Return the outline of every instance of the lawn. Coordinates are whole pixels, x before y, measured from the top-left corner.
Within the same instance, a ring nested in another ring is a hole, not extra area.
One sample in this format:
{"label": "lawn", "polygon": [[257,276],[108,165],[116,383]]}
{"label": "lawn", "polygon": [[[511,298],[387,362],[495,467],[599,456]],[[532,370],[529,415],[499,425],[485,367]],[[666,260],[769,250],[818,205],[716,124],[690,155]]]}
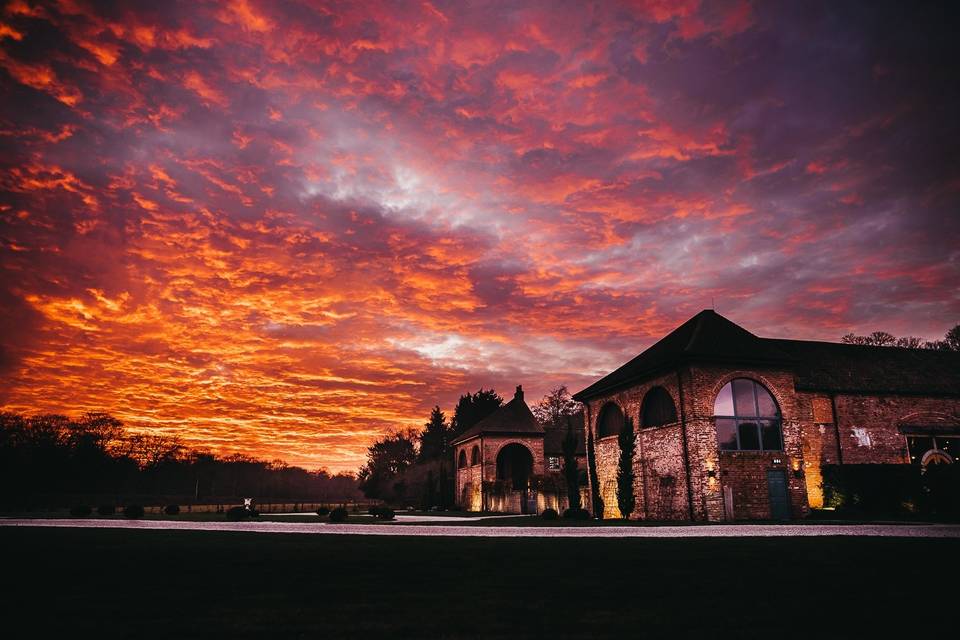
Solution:
{"label": "lawn", "polygon": [[854,538],[742,539],[514,539],[378,537],[160,531],[0,528],[0,542],[4,550],[5,630],[26,626],[31,638],[57,635],[111,637],[441,637],[445,638],[588,637],[857,637],[903,633],[957,633],[954,588],[936,586],[940,579],[954,583],[959,570],[956,540]]}

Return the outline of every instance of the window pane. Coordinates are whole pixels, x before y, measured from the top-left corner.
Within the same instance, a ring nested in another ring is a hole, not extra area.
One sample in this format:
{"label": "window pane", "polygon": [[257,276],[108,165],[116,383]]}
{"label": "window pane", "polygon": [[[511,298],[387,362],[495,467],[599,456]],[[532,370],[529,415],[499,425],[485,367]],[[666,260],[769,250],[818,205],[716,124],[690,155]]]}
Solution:
{"label": "window pane", "polygon": [[910,462],[914,464],[920,464],[924,453],[933,448],[933,438],[921,436],[910,436],[907,438],[908,444],[908,449],[910,457]]}
{"label": "window pane", "polygon": [[719,416],[734,416],[734,410],[732,390],[732,384],[728,383],[720,391],[715,401],[714,415]]}
{"label": "window pane", "polygon": [[732,419],[716,419],[716,425],[718,442],[720,450],[737,450],[737,444],[736,421]]}
{"label": "window pane", "polygon": [[737,379],[733,381],[733,392],[736,414],[739,417],[750,417],[757,416],[756,406],[754,392],[754,381],[745,379]]}
{"label": "window pane", "polygon": [[759,415],[765,417],[780,416],[776,403],[774,399],[767,389],[758,384],[756,387],[757,398],[759,409]]}
{"label": "window pane", "polygon": [[757,422],[751,421],[738,422],[740,442],[740,450],[760,450],[760,445],[759,430]]}
{"label": "window pane", "polygon": [[960,438],[954,437],[936,437],[936,441],[937,447],[947,453],[956,461],[960,460]]}
{"label": "window pane", "polygon": [[763,449],[767,451],[777,451],[782,450],[782,443],[781,424],[779,420],[765,420],[760,421]]}

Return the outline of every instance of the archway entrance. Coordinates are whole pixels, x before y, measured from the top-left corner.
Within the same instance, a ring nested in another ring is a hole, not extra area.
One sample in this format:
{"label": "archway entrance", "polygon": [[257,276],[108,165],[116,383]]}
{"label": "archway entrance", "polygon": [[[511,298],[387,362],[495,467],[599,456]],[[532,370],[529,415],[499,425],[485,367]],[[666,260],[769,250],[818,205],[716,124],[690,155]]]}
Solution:
{"label": "archway entrance", "polygon": [[533,466],[533,456],[528,448],[518,443],[511,443],[502,448],[497,455],[496,464],[496,480],[506,482],[508,491],[520,492],[520,513],[529,513],[530,491],[529,484]]}

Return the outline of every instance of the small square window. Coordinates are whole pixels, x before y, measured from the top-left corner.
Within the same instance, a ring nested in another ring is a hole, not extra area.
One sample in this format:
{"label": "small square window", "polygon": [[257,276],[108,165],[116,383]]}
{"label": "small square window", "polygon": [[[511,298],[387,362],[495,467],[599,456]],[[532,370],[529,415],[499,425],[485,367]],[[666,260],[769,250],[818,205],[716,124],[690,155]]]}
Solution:
{"label": "small square window", "polygon": [[551,471],[559,471],[561,467],[560,462],[560,458],[552,456],[548,458],[548,469]]}

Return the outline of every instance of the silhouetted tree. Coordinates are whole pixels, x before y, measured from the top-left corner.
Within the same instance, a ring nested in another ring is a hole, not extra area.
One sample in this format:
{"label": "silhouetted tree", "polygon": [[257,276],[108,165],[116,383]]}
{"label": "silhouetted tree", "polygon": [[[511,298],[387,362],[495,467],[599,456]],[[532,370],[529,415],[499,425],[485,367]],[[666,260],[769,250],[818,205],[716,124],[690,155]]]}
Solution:
{"label": "silhouetted tree", "polygon": [[450,430],[447,424],[446,417],[438,406],[434,406],[429,419],[419,437],[420,443],[418,457],[419,461],[433,460],[441,456],[448,448]]}
{"label": "silhouetted tree", "polygon": [[877,331],[867,335],[858,335],[851,332],[841,337],[841,343],[874,346],[894,346],[904,348],[960,351],[960,323],[948,330],[944,338],[940,340],[927,341],[920,337],[910,336],[896,337],[887,332]]}
{"label": "silhouetted tree", "polygon": [[567,427],[566,432],[561,444],[563,456],[563,472],[567,489],[569,508],[574,509],[581,509],[581,502],[579,484],[579,472],[576,454],[578,442],[578,437],[570,416],[566,416]]}
{"label": "silhouetted tree", "polygon": [[622,519],[628,519],[635,506],[633,461],[635,448],[633,421],[632,417],[626,417],[618,437],[619,453],[617,476],[617,500]]}
{"label": "silhouetted tree", "polygon": [[451,421],[451,439],[461,434],[488,416],[503,404],[503,398],[492,389],[486,390],[482,388],[473,394],[467,393],[460,397],[454,411],[454,415]]}
{"label": "silhouetted tree", "polygon": [[944,341],[949,349],[955,351],[960,351],[960,324],[957,324],[948,331],[945,336]]}
{"label": "silhouetted tree", "polygon": [[61,415],[39,415],[28,418],[18,414],[0,412],[0,504],[23,506],[62,506],[75,501],[77,495],[96,496],[108,501],[118,500],[118,496],[135,494],[140,499],[176,497],[190,501],[215,495],[234,497],[239,495],[283,499],[317,500],[322,498],[350,499],[359,496],[355,477],[349,474],[330,475],[325,471],[312,472],[277,461],[271,463],[240,455],[219,458],[210,453],[187,451],[177,439],[126,432],[120,421],[105,413],[89,413],[75,420]]}
{"label": "silhouetted tree", "polygon": [[387,499],[395,495],[396,476],[414,463],[416,459],[415,441],[418,435],[410,429],[391,434],[377,441],[368,448],[367,462],[358,475],[360,488],[367,497]]}
{"label": "silhouetted tree", "polygon": [[532,409],[533,414],[544,429],[564,429],[568,423],[568,417],[581,411],[581,405],[572,399],[566,386],[560,385],[547,393]]}

